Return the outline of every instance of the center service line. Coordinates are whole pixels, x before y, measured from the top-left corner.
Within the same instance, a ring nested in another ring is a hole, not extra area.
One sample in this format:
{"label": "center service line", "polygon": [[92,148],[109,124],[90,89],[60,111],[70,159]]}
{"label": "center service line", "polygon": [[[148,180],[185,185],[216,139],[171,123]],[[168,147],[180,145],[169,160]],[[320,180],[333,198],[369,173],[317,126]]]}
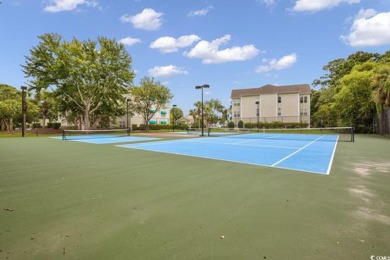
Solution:
{"label": "center service line", "polygon": [[292,156],[304,149],[306,148],[320,139],[326,136],[320,136],[320,137],[314,140],[301,148],[289,155],[285,157],[273,164],[270,166],[275,166]]}

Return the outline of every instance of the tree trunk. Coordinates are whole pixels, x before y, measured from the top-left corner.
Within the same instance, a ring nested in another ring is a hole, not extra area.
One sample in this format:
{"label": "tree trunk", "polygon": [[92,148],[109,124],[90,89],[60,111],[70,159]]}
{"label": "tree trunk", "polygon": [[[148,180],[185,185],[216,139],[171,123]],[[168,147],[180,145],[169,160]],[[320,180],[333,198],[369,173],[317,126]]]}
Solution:
{"label": "tree trunk", "polygon": [[90,128],[90,122],[89,113],[89,109],[85,109],[84,114],[84,122],[83,122],[84,124],[83,125],[84,129],[82,130],[89,130]]}
{"label": "tree trunk", "polygon": [[14,129],[13,124],[13,120],[11,117],[10,121],[9,130],[11,132],[13,132],[13,127]]}

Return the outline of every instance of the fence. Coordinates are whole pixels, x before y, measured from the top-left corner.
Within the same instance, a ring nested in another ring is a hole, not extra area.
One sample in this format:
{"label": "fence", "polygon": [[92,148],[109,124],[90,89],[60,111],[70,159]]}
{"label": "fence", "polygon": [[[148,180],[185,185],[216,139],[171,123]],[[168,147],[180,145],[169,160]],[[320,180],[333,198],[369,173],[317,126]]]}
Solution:
{"label": "fence", "polygon": [[244,118],[236,117],[233,118],[233,122],[237,125],[239,121],[243,121],[243,123],[258,123],[256,122],[263,123],[271,123],[275,122],[290,123],[308,123],[310,126],[310,117],[308,116],[276,116],[272,117],[248,117]]}

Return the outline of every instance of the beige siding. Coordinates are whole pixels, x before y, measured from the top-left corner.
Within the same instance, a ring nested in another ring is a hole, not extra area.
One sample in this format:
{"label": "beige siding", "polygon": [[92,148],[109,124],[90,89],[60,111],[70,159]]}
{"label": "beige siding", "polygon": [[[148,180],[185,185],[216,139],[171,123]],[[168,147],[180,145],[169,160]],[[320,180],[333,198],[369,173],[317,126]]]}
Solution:
{"label": "beige siding", "polygon": [[278,103],[278,108],[281,108],[281,116],[299,116],[299,94],[293,94],[280,94],[277,96],[281,97],[281,103]]}
{"label": "beige siding", "polygon": [[259,100],[259,97],[257,96],[248,96],[246,97],[242,97],[241,106],[241,117],[256,117],[257,115],[256,113],[257,109],[257,105],[254,103]]}
{"label": "beige siding", "polygon": [[[277,121],[286,122],[306,122],[310,124],[310,88],[308,84],[303,84],[299,85],[279,86],[267,85],[257,88],[233,90],[231,96],[233,105],[232,108],[233,120],[236,124],[240,120],[247,122],[253,123],[258,120],[261,122],[273,122]],[[254,103],[259,100],[260,102],[260,112],[258,117],[257,113],[257,105]],[[278,97],[281,98],[281,103],[278,102]],[[235,106],[234,103],[239,104],[239,106]]]}
{"label": "beige siding", "polygon": [[262,94],[260,98],[260,117],[276,117],[277,115],[277,95],[275,94]]}

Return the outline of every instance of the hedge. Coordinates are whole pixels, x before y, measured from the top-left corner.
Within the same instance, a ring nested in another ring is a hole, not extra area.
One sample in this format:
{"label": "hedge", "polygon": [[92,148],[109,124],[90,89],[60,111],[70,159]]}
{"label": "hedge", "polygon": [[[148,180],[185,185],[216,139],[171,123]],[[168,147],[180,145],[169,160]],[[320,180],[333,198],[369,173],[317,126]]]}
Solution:
{"label": "hedge", "polygon": [[269,123],[265,122],[260,122],[259,124],[255,123],[245,123],[244,126],[246,128],[306,128],[310,125],[308,123],[290,122],[291,123],[281,122],[273,122]]}

